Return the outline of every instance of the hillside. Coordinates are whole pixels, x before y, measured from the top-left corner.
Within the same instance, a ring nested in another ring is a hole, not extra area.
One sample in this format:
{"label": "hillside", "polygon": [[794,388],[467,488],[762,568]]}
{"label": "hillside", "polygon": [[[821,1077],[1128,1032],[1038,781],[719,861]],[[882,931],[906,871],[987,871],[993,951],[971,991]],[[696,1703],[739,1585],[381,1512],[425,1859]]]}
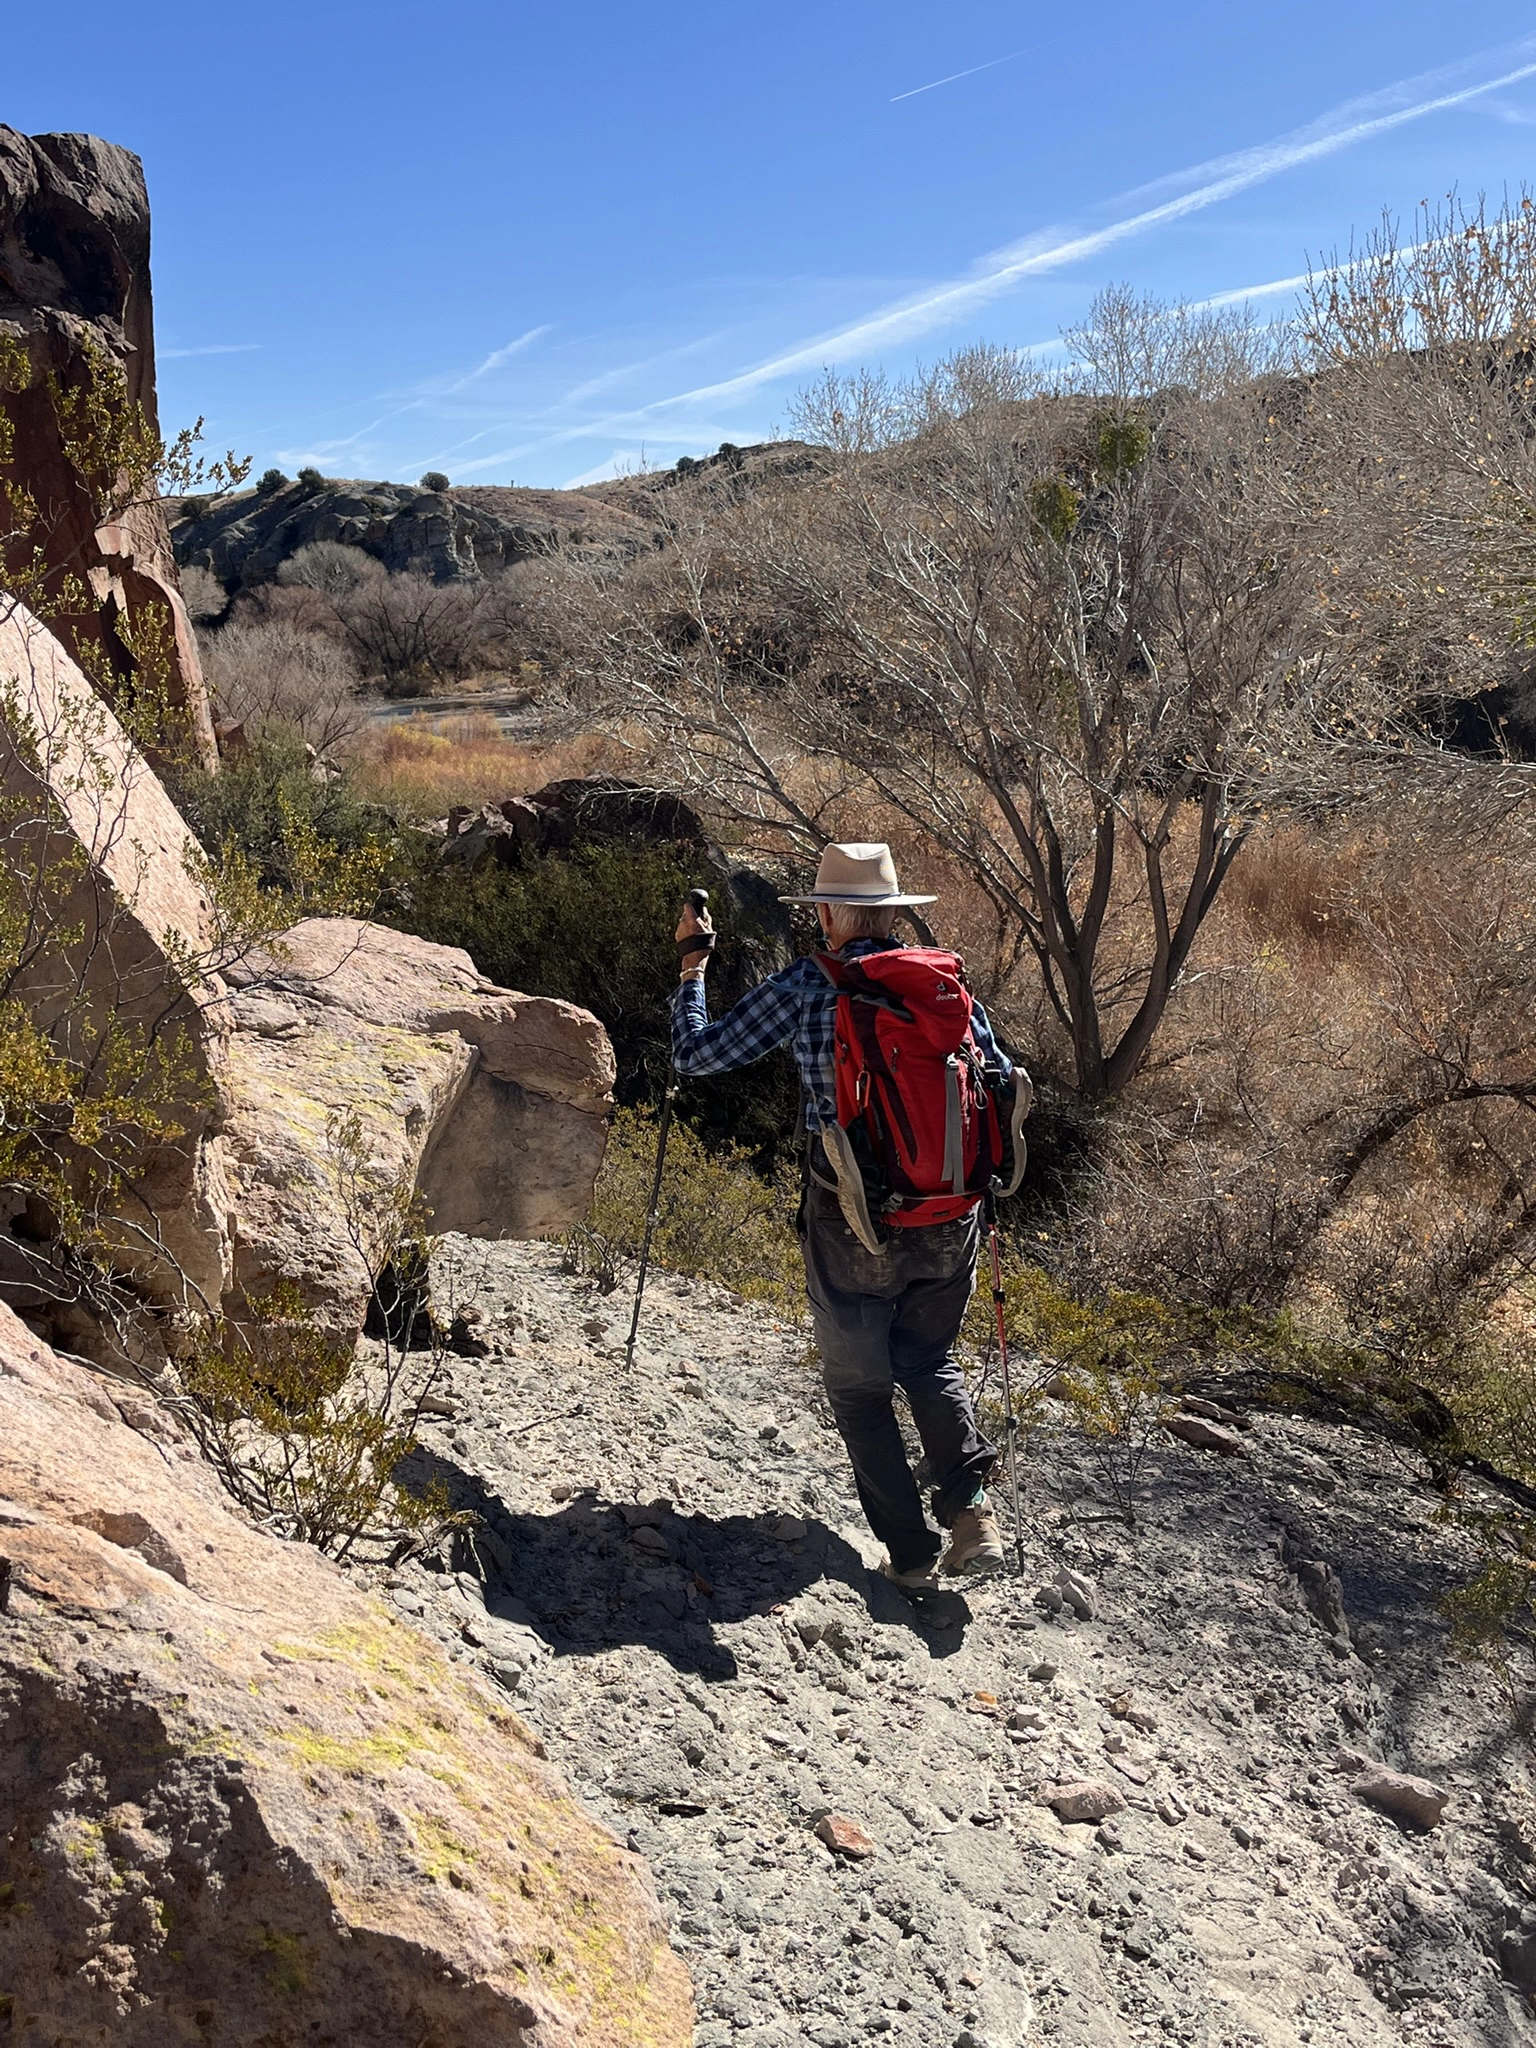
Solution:
{"label": "hillside", "polygon": [[[614,563],[630,559],[659,543],[664,530],[667,490],[679,480],[679,470],[668,469],[572,490],[483,485],[434,491],[393,483],[306,477],[271,490],[246,490],[213,497],[170,498],[164,503],[179,566],[208,569],[231,592],[270,581],[286,558],[313,541],[333,541],[361,548],[392,571],[416,571],[443,580],[480,577],[539,554],[574,549]],[[726,450],[688,467],[698,481],[728,485],[767,476],[790,477],[814,471],[817,452],[801,443],[779,442]]]}
{"label": "hillside", "polygon": [[[448,1244],[444,1273],[485,1308],[490,1357],[461,1364],[419,1463],[485,1519],[485,1581],[411,1564],[384,1581],[397,1609],[506,1685],[590,1806],[650,1861],[700,1997],[698,2048],[833,2048],[880,2037],[909,2048],[1120,2048],[1152,2039],[1226,2048],[1498,2047],[1536,2039],[1524,1990],[1536,1988],[1529,1763],[1488,1676],[1452,1657],[1436,1605],[1468,1563],[1421,1474],[1364,1433],[1256,1414],[1231,1457],[1166,1438],[1148,1461],[1143,1523],[1133,1532],[1106,1514],[1090,1448],[1052,1402],[1028,1463],[1027,1573],[915,1605],[883,1583],[799,1332],[707,1285],[659,1275],[633,1377],[622,1364],[628,1302],[561,1274],[554,1248]],[[1425,1832],[1372,1803],[1373,1759],[1449,1794],[1441,1821]],[[1060,1819],[1049,1801],[1077,1780],[1095,1781],[1107,1824]],[[1036,1598],[1065,1565],[1088,1583],[1092,1620]],[[816,1832],[829,1811],[868,1835],[839,1855]]]}

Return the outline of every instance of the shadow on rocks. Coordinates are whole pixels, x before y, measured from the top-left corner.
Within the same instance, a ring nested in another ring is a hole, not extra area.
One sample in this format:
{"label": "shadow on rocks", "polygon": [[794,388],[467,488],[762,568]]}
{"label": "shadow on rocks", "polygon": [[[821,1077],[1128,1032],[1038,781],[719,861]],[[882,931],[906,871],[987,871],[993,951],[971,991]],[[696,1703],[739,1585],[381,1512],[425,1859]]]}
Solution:
{"label": "shadow on rocks", "polygon": [[419,1446],[403,1463],[398,1477],[414,1491],[441,1481],[456,1510],[473,1510],[484,1526],[473,1538],[482,1571],[488,1566],[487,1612],[534,1628],[556,1654],[586,1654],[643,1643],[679,1670],[718,1680],[737,1676],[736,1659],[716,1635],[717,1627],[771,1613],[822,1580],[842,1581],[858,1596],[877,1625],[903,1628],[918,1636],[934,1659],[959,1650],[972,1612],[962,1595],[941,1590],[914,1602],[868,1568],[852,1546],[824,1523],[783,1514],[718,1517],[678,1512],[670,1502],[603,1504],[588,1491],[546,1516],[513,1510],[479,1477]]}

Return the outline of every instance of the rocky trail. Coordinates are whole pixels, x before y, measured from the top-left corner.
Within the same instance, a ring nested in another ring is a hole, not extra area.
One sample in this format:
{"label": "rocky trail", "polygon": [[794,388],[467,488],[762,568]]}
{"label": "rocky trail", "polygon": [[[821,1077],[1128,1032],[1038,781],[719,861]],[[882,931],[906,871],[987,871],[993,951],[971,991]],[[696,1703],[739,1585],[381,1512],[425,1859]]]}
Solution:
{"label": "rocky trail", "polygon": [[1033,2043],[1386,2044],[1487,2048],[1536,2040],[1523,1985],[1536,1990],[1536,1827],[1527,1764],[1491,1676],[1452,1657],[1436,1604],[1467,1563],[1428,1486],[1398,1453],[1360,1433],[1256,1415],[1232,1454],[1167,1437],[1149,1455],[1141,1526],[1105,1519],[1089,1448],[1053,1403],[1030,1451],[1025,1578],[1011,1576],[915,1604],[883,1582],[799,1329],[703,1284],[657,1275],[633,1373],[622,1358],[628,1301],[563,1272],[557,1247],[448,1241],[446,1285],[480,1305],[488,1357],[455,1360],[417,1460],[484,1520],[469,1570],[421,1560],[375,1578],[400,1611],[503,1684],[592,1811],[649,1860],[699,1996],[698,2048],[833,2048],[882,2038],[907,2048],[1022,2048]]}

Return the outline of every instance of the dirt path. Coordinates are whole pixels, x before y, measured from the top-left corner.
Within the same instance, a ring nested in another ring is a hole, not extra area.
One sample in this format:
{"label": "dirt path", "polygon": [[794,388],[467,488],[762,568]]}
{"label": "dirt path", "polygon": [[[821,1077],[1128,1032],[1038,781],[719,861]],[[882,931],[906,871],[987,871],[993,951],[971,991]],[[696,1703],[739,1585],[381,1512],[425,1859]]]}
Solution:
{"label": "dirt path", "polygon": [[[489,1581],[411,1565],[389,1580],[399,1606],[500,1679],[593,1809],[649,1858],[699,1989],[699,2048],[834,2048],[883,2037],[903,2048],[1024,2048],[1024,2044],[1419,2044],[1471,2048],[1536,2041],[1536,2020],[1499,1968],[1536,1970],[1536,1822],[1526,1765],[1486,1677],[1451,1659],[1434,1605],[1463,1562],[1418,1474],[1362,1434],[1258,1417],[1232,1459],[1169,1440],[1149,1462],[1145,1526],[1095,1522],[1094,1466],[1062,1415],[1047,1427],[1030,1470],[1029,1574],[915,1606],[882,1582],[799,1332],[708,1288],[660,1276],[632,1376],[621,1359],[628,1305],[562,1273],[553,1247],[450,1245],[447,1262],[486,1311],[492,1356],[453,1365],[454,1415],[432,1423],[420,1461],[486,1518]],[[1426,1834],[1397,1823],[1350,1790],[1366,1756],[1435,1781],[1451,1795],[1444,1819]],[[1111,1790],[1108,1824],[1063,1822],[1043,1799],[1055,1786],[1085,1778]],[[1043,1611],[1036,1597],[1065,1564],[1090,1584],[1096,1619]],[[857,1824],[874,1853],[840,1855],[815,1832],[826,1814]]]}

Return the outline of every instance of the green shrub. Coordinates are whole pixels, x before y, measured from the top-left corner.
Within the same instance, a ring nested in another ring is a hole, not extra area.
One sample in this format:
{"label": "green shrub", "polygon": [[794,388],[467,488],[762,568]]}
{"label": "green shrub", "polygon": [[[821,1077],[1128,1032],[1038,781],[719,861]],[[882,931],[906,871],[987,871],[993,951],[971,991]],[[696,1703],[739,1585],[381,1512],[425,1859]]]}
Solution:
{"label": "green shrub", "polygon": [[422,490],[433,493],[446,492],[450,487],[450,479],[445,473],[438,470],[429,470],[420,477],[420,486]]}
{"label": "green shrub", "polygon": [[292,899],[294,917],[303,915],[323,871],[350,873],[352,883],[344,893],[361,909],[372,909],[388,862],[397,855],[401,835],[386,811],[358,800],[345,778],[317,778],[301,739],[269,735],[258,740],[249,753],[229,758],[215,777],[185,764],[167,776],[179,808],[212,860],[239,863],[258,889],[283,892]]}
{"label": "green shrub", "polygon": [[273,494],[287,488],[290,480],[282,470],[274,466],[264,471],[258,481],[257,488],[258,492],[265,495]]}
{"label": "green shrub", "polygon": [[1064,547],[1076,528],[1082,507],[1082,497],[1065,478],[1058,476],[1040,478],[1031,486],[1031,509],[1035,522],[1057,546]]}
{"label": "green shrub", "polygon": [[[1004,1321],[1014,1372],[1015,1415],[1022,1425],[1030,1421],[1046,1388],[1070,1405],[1109,1495],[1128,1524],[1135,1522],[1142,1464],[1164,1419],[1175,1411],[1178,1368],[1189,1354],[1192,1332],[1188,1315],[1154,1297],[1110,1289],[1092,1301],[1080,1301],[1009,1245],[1003,1258]],[[996,1349],[995,1315],[989,1276],[984,1272],[961,1334],[986,1358]]]}
{"label": "green shrub", "polygon": [[[597,1014],[613,1042],[618,1068],[617,1096],[622,1104],[660,1103],[670,1059],[670,1000],[677,983],[677,957],[672,936],[685,892],[700,879],[686,847],[608,842],[549,853],[515,869],[487,865],[474,873],[440,860],[440,841],[417,840],[379,913],[385,922],[433,941],[465,947],[482,973],[504,986],[576,1002]],[[787,1051],[733,1075],[687,1080],[678,1103],[679,1115],[714,1141],[742,1146],[766,1169],[788,1154],[798,1113],[798,1079]],[[710,1005],[717,1015],[778,962],[771,945],[720,890],[712,903],[721,937],[710,973]]]}
{"label": "green shrub", "polygon": [[1098,469],[1112,476],[1118,476],[1137,467],[1145,460],[1151,444],[1151,433],[1146,421],[1136,414],[1107,413],[1097,416],[1093,422],[1095,459]]}
{"label": "green shrub", "polygon": [[443,1374],[444,1348],[428,1292],[430,1246],[412,1175],[382,1180],[356,1114],[337,1113],[326,1126],[325,1151],[336,1173],[348,1235],[373,1272],[376,1288],[387,1271],[414,1281],[422,1312],[383,1322],[379,1349],[359,1361],[354,1343],[318,1328],[296,1284],[286,1279],[247,1305],[239,1325],[223,1317],[208,1317],[192,1328],[177,1362],[178,1407],[229,1491],[264,1527],[346,1559],[365,1538],[424,1548],[467,1519],[453,1513],[440,1480],[418,1494],[402,1483],[404,1463],[416,1449],[422,1406]]}
{"label": "green shrub", "polygon": [[322,488],[326,484],[326,479],[321,471],[313,466],[305,466],[298,471],[297,481],[300,486],[310,490]]}
{"label": "green shrub", "polygon": [[[710,1279],[747,1299],[768,1302],[785,1314],[797,1314],[804,1305],[804,1276],[793,1224],[799,1197],[799,1174],[787,1164],[770,1180],[756,1173],[745,1150],[708,1143],[684,1124],[673,1121],[651,1255],[653,1264],[688,1275]],[[656,1162],[659,1122],[649,1113],[622,1109],[616,1114],[586,1231],[571,1235],[574,1262],[585,1265],[639,1256]]]}
{"label": "green shrub", "polygon": [[249,1305],[249,1322],[238,1332],[215,1320],[178,1364],[182,1413],[231,1495],[266,1527],[344,1559],[365,1539],[432,1540],[456,1521],[440,1480],[418,1496],[394,1477],[416,1446],[422,1404],[441,1376],[441,1352],[417,1359],[392,1349],[382,1368],[358,1371],[352,1342],[337,1344],[317,1329],[291,1283],[280,1283],[268,1297]]}

